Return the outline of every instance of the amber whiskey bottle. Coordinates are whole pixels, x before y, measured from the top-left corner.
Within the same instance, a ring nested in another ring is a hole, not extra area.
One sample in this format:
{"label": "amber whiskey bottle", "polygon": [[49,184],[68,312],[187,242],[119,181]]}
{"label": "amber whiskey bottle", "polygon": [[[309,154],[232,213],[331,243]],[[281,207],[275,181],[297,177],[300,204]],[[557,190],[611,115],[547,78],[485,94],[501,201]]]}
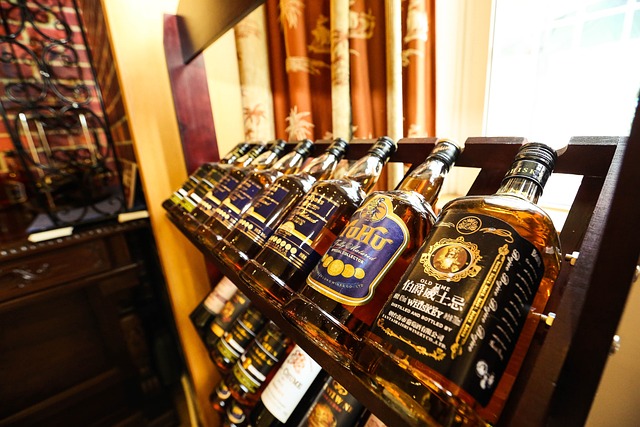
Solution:
{"label": "amber whiskey bottle", "polygon": [[[225,236],[236,223],[244,212],[248,209],[255,198],[269,187],[279,177],[283,175],[297,172],[303,164],[313,148],[313,142],[309,140],[303,140],[295,146],[293,150],[279,160],[270,169],[253,171],[239,184],[235,190],[228,195],[212,213],[197,229],[197,238],[204,243],[210,250],[221,238]],[[188,230],[193,230],[196,225],[196,218],[192,225],[186,224]]]}
{"label": "amber whiskey bottle", "polygon": [[395,190],[373,192],[349,220],[347,225],[306,279],[306,285],[282,307],[285,317],[338,360],[345,362],[351,357],[354,348],[379,313],[390,294],[421,246],[436,220],[432,207],[436,203],[444,178],[460,152],[460,146],[455,142],[440,138],[425,161],[408,174]]}
{"label": "amber whiskey bottle", "polygon": [[184,196],[179,203],[169,209],[168,212],[171,216],[181,220],[182,215],[193,210],[201,200],[203,195],[206,194],[211,187],[217,185],[219,181],[227,174],[229,170],[235,166],[248,165],[262,153],[267,149],[267,145],[263,143],[259,143],[252,146],[250,150],[242,156],[230,163],[226,164],[214,164],[209,168],[207,172]]}
{"label": "amber whiskey bottle", "polygon": [[269,238],[265,246],[241,271],[241,277],[254,291],[272,300],[277,306],[290,298],[304,283],[305,279],[347,223],[348,220],[375,184],[383,167],[388,159],[396,150],[396,143],[387,137],[378,139],[369,150],[367,155],[360,159],[349,169],[344,178],[317,182],[285,219]]}
{"label": "amber whiskey bottle", "polygon": [[195,172],[191,174],[181,187],[174,192],[171,196],[162,203],[163,208],[166,210],[170,210],[175,206],[180,204],[184,197],[192,192],[201,181],[204,178],[218,165],[227,165],[234,162],[248,152],[252,146],[251,144],[245,142],[237,144],[238,145],[217,162],[207,162],[198,167]]}
{"label": "amber whiskey bottle", "polygon": [[235,189],[240,182],[253,170],[262,170],[268,168],[282,156],[286,147],[286,142],[281,140],[276,140],[274,143],[268,144],[264,150],[256,156],[252,149],[245,157],[238,159],[237,163],[228,167],[223,170],[221,175],[214,180],[204,182],[205,185],[200,187],[198,192],[193,192],[190,198],[185,198],[184,208],[182,212],[181,222],[184,224],[189,221],[194,220],[198,222],[202,221],[204,217],[208,217],[211,213],[228,194]]}
{"label": "amber whiskey bottle", "polygon": [[213,254],[223,263],[229,267],[238,270],[242,268],[248,259],[253,257],[262,249],[273,232],[282,222],[291,210],[309,191],[315,182],[329,178],[344,155],[348,147],[348,143],[342,139],[335,139],[324,153],[310,161],[299,173],[279,177],[271,187],[257,197],[231,230],[212,250]]}
{"label": "amber whiskey bottle", "polygon": [[430,235],[399,282],[370,330],[366,333],[352,361],[352,369],[368,377],[373,387],[402,411],[426,424],[469,425],[496,422],[521,364],[540,317],[560,268],[561,253],[558,236],[551,219],[536,203],[555,164],[556,153],[544,144],[530,143],[522,146],[497,192],[489,196],[468,196],[453,200],[445,205]]}

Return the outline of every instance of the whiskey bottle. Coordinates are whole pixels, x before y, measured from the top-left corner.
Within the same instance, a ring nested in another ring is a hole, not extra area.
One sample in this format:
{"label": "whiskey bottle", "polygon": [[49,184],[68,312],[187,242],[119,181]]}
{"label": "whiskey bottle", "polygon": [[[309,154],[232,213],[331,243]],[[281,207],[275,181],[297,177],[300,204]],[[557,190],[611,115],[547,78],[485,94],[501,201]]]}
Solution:
{"label": "whiskey bottle", "polygon": [[315,398],[320,389],[324,385],[327,375],[321,368],[306,352],[296,345],[271,380],[262,393],[259,401],[251,411],[249,424],[253,427],[277,427],[287,425],[295,425],[296,419],[294,413],[300,409],[306,410],[310,405],[310,400]]}
{"label": "whiskey bottle", "polygon": [[215,318],[207,326],[204,338],[204,343],[208,350],[213,350],[215,344],[220,337],[230,328],[233,323],[250,305],[250,300],[241,291],[237,290],[231,299],[228,300]]}
{"label": "whiskey bottle", "polygon": [[212,408],[217,412],[221,414],[226,414],[226,410],[230,403],[232,402],[231,393],[224,380],[225,379],[221,379],[216,387],[209,397],[209,402]]}
{"label": "whiskey bottle", "polygon": [[256,292],[271,300],[277,305],[290,298],[304,282],[308,275],[344,227],[351,216],[360,205],[369,191],[373,188],[386,161],[396,150],[396,143],[387,137],[378,139],[369,150],[367,155],[357,161],[349,170],[343,179],[320,181],[316,183],[269,238],[265,246],[241,271],[241,277]]}
{"label": "whiskey bottle", "polygon": [[212,250],[213,254],[224,264],[235,269],[239,269],[262,249],[273,232],[291,210],[309,191],[315,182],[329,178],[337,165],[343,157],[349,144],[341,139],[336,139],[323,154],[310,161],[300,172],[292,175],[285,175],[278,178],[268,190],[258,196],[232,229]]}
{"label": "whiskey bottle", "polygon": [[260,397],[262,391],[282,362],[283,358],[291,348],[291,341],[278,327],[275,323],[269,322],[261,331],[235,364],[226,379],[226,383],[234,399],[246,408],[251,409]]}
{"label": "whiskey bottle", "polygon": [[408,174],[395,190],[373,192],[349,220],[347,225],[306,279],[306,285],[282,307],[285,317],[338,360],[346,361],[351,357],[354,348],[380,311],[434,224],[436,217],[432,209],[435,204],[445,177],[460,152],[460,146],[449,140],[440,138],[425,161]]}
{"label": "whiskey bottle", "polygon": [[171,196],[162,203],[163,208],[167,210],[172,209],[175,205],[179,205],[184,197],[191,192],[210,171],[217,165],[231,164],[246,153],[252,146],[251,144],[244,142],[238,144],[238,145],[217,162],[208,162],[203,164],[192,173],[179,189],[174,192]]}
{"label": "whiskey bottle", "polygon": [[233,399],[227,407],[226,416],[223,420],[222,427],[244,427],[248,425],[247,414],[247,409],[238,402]]}
{"label": "whiskey bottle", "polygon": [[431,233],[398,284],[354,355],[352,369],[369,377],[372,385],[404,412],[424,423],[443,423],[454,418],[466,419],[468,423],[481,422],[494,423],[498,418],[534,332],[541,314],[559,271],[561,257],[558,236],[551,219],[536,203],[555,164],[556,153],[544,144],[530,143],[522,146],[497,192],[489,196],[468,196],[453,200],[445,205]]}
{"label": "whiskey bottle", "polygon": [[217,185],[218,182],[232,167],[237,165],[248,164],[267,149],[267,145],[263,143],[257,143],[252,145],[250,149],[243,155],[237,158],[233,162],[225,164],[213,164],[208,167],[206,174],[186,192],[178,204],[174,205],[167,211],[171,216],[180,220],[184,212],[194,207],[201,199],[202,195],[206,194],[208,188],[213,185]]}
{"label": "whiskey bottle", "polygon": [[337,381],[331,377],[327,377],[322,385],[319,392],[308,400],[304,406],[305,411],[290,425],[299,427],[331,425],[337,427],[351,427],[355,425],[361,417],[365,409],[363,405]]}
{"label": "whiskey bottle", "polygon": [[222,373],[227,373],[237,361],[264,326],[267,321],[258,309],[250,305],[244,312],[219,339],[210,353],[211,358]]}
{"label": "whiskey bottle", "polygon": [[[227,196],[213,212],[211,216],[202,223],[197,230],[197,237],[206,247],[211,248],[234,226],[240,217],[250,206],[253,200],[279,177],[283,175],[297,172],[313,148],[313,142],[309,140],[304,140],[296,145],[293,151],[283,157],[270,168],[266,170],[260,170],[252,172],[240,183],[234,191]],[[194,225],[185,224],[188,229],[193,229],[196,219],[194,218]]]}
{"label": "whiskey bottle", "polygon": [[209,324],[220,312],[226,303],[236,292],[238,288],[225,275],[217,284],[214,288],[189,315],[191,321],[201,337],[205,335],[206,328]]}
{"label": "whiskey bottle", "polygon": [[203,180],[203,185],[199,187],[197,192],[193,192],[190,197],[186,197],[183,202],[182,216],[181,220],[183,224],[192,218],[196,221],[201,221],[203,215],[208,216],[218,205],[244,178],[247,174],[253,170],[260,170],[268,168],[283,155],[286,146],[286,142],[281,140],[277,140],[267,146],[261,153],[252,150],[235,164],[228,167],[223,170],[221,175],[217,175],[215,179],[207,180]]}

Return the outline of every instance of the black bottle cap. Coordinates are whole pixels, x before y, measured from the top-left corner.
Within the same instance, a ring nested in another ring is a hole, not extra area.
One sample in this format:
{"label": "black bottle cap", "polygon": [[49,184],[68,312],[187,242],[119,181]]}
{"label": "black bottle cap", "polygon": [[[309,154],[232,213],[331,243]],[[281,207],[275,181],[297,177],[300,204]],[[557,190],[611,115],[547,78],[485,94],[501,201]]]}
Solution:
{"label": "black bottle cap", "polygon": [[546,144],[535,142],[530,142],[523,145],[519,150],[515,157],[511,167],[503,179],[518,177],[532,180],[544,188],[545,185],[555,166],[557,158],[557,154],[555,150]]}
{"label": "black bottle cap", "polygon": [[255,158],[256,157],[262,153],[267,149],[267,144],[261,143],[254,143],[251,148],[245,155],[251,157]]}
{"label": "black bottle cap", "polygon": [[233,151],[239,156],[246,154],[251,148],[253,146],[249,143],[245,142],[242,142],[238,144],[237,145]]}
{"label": "black bottle cap", "polygon": [[314,142],[308,139],[305,139],[301,141],[294,147],[294,151],[305,157],[309,155],[314,146]]}
{"label": "black bottle cap", "polygon": [[379,138],[369,150],[368,153],[379,156],[381,158],[385,159],[391,156],[395,152],[397,148],[397,144],[390,137],[384,136]]}
{"label": "black bottle cap", "polygon": [[332,154],[338,158],[342,158],[346,152],[350,144],[345,140],[341,138],[336,138],[328,148],[327,151]]}
{"label": "black bottle cap", "polygon": [[285,150],[287,145],[286,141],[285,141],[281,139],[277,139],[268,146],[268,150],[275,154],[279,157]]}
{"label": "black bottle cap", "polygon": [[435,146],[427,158],[428,159],[434,158],[439,160],[446,164],[449,168],[453,165],[464,148],[464,144],[461,144],[456,141],[452,139],[446,138],[441,138],[436,141]]}

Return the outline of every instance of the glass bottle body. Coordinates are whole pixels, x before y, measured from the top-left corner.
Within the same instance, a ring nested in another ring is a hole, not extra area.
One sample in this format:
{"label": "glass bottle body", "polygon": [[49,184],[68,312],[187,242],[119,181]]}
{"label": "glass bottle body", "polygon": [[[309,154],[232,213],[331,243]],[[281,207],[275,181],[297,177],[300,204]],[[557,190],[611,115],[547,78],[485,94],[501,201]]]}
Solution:
{"label": "glass bottle body", "polygon": [[248,261],[240,273],[243,280],[255,291],[279,305],[292,296],[302,285],[305,279],[347,223],[351,216],[364,200],[365,194],[360,183],[350,179],[318,181],[309,192],[268,239],[265,246],[252,260]]}
{"label": "glass bottle body", "polygon": [[230,281],[227,277],[223,277],[214,288],[207,296],[190,314],[190,320],[202,338],[208,326],[222,310],[229,299],[231,299],[236,292],[237,288],[234,283]]}
{"label": "glass bottle body", "polygon": [[[203,223],[199,225],[195,222],[191,222],[196,228],[196,236],[207,248],[212,249],[236,224],[247,210],[251,207],[252,203],[283,174],[275,170],[265,170],[263,171],[255,171],[251,173],[239,184],[235,190],[228,195]],[[191,229],[193,232],[193,225]]]}
{"label": "glass bottle body", "polygon": [[172,212],[177,206],[181,205],[183,199],[195,189],[200,182],[209,172],[216,163],[205,163],[197,168],[187,179],[178,190],[174,191],[172,195],[162,203],[162,207],[168,212]]}
{"label": "glass bottle body", "polygon": [[221,262],[236,269],[241,269],[249,259],[253,258],[264,246],[274,231],[311,188],[316,181],[312,175],[303,172],[298,174],[281,176],[265,193],[258,196],[250,208],[240,218],[233,229],[220,241],[212,252]]}
{"label": "glass bottle body", "polygon": [[345,362],[349,360],[357,344],[373,322],[421,246],[435,221],[435,215],[423,196],[417,193],[398,190],[372,193],[350,219],[348,224],[335,242],[306,279],[306,283],[294,298],[283,306],[283,312],[286,318],[337,359]]}
{"label": "glass bottle body", "polygon": [[300,347],[295,346],[276,373],[263,392],[259,401],[250,413],[250,423],[252,427],[275,427],[285,425],[296,425],[297,415],[310,404],[310,400],[316,396],[328,375],[321,371],[321,367],[307,354]]}
{"label": "glass bottle body", "polygon": [[270,381],[285,355],[291,346],[291,342],[273,322],[269,322],[256,337],[255,339],[234,365],[226,379],[226,383],[234,399],[246,408],[252,408],[257,402],[263,389]]}
{"label": "glass bottle body", "polygon": [[549,216],[534,204],[519,197],[508,195],[464,197],[446,205],[433,231],[398,284],[370,331],[366,334],[352,361],[352,369],[369,377],[374,388],[382,390],[389,401],[422,422],[446,424],[458,419],[453,425],[474,425],[497,420],[519,369],[560,268],[560,255],[558,235]]}
{"label": "glass bottle body", "polygon": [[267,321],[265,317],[254,307],[250,306],[244,312],[219,339],[210,353],[211,358],[222,373],[226,373],[237,361],[264,326]]}

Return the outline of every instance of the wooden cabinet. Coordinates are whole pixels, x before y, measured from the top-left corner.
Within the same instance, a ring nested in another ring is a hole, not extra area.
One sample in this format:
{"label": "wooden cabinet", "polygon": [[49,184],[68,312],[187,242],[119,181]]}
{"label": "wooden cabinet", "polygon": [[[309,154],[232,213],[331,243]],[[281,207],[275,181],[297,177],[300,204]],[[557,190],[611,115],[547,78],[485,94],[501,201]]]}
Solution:
{"label": "wooden cabinet", "polygon": [[0,247],[0,418],[0,425],[177,425],[178,419],[172,398],[172,387],[177,384],[182,363],[178,354],[161,276],[156,262],[153,241],[147,220],[126,224],[113,224],[87,228],[68,237],[33,244],[23,239]]}

